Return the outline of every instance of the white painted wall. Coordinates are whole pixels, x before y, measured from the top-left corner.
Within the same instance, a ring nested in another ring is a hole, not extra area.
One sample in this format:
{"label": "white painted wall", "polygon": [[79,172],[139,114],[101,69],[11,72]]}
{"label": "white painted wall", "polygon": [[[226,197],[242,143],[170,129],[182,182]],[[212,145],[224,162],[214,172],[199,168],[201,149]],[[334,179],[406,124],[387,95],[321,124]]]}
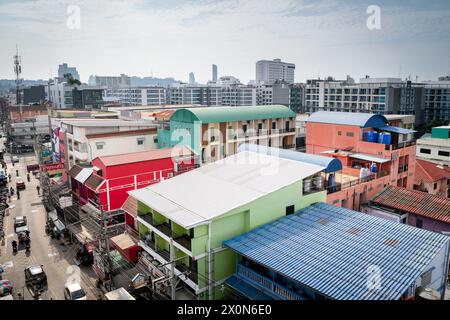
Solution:
{"label": "white painted wall", "polygon": [[[140,135],[118,136],[97,138],[93,138],[89,139],[88,144],[88,157],[90,161],[99,156],[113,155],[136,152],[146,151],[150,150],[157,149],[157,143],[154,142],[154,138],[158,135],[155,133],[153,134]],[[137,138],[144,138],[144,142],[142,145],[138,145]],[[97,144],[99,143],[103,143],[103,148],[98,150]]]}

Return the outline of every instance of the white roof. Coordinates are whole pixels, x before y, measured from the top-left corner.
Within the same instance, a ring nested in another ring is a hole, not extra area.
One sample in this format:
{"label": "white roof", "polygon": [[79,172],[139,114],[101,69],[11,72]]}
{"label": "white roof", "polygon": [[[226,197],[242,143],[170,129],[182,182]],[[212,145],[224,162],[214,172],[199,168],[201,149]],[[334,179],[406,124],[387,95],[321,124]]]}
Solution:
{"label": "white roof", "polygon": [[104,294],[105,296],[108,300],[135,300],[135,298],[127,291],[122,287]]}
{"label": "white roof", "polygon": [[169,219],[188,229],[207,222],[232,210],[321,171],[325,169],[325,167],[253,152],[244,151],[234,155],[183,174],[139,190],[128,192],[131,196],[144,203]]}
{"label": "white roof", "polygon": [[91,168],[83,168],[77,175],[75,178],[75,180],[79,181],[80,183],[84,183],[90,176],[93,172],[93,169]]}

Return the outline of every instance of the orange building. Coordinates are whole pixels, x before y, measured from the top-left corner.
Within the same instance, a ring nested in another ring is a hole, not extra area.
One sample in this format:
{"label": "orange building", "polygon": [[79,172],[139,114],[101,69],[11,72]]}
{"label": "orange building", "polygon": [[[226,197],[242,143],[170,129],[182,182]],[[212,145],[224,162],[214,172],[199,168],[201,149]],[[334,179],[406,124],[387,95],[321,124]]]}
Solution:
{"label": "orange building", "polygon": [[336,158],[342,161],[343,169],[326,177],[326,182],[328,191],[327,202],[334,205],[358,210],[387,185],[399,186],[413,189],[414,181],[415,153],[415,142],[413,138],[413,130],[389,126],[387,118],[382,115],[359,113],[327,112],[320,111],[312,114],[306,123],[306,153],[322,155]]}

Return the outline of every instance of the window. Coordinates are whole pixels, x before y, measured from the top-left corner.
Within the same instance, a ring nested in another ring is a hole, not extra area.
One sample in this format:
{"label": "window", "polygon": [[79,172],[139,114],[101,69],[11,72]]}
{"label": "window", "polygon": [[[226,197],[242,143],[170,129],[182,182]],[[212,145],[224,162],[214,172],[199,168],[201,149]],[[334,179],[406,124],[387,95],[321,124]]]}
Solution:
{"label": "window", "polygon": [[291,206],[287,206],[286,209],[286,215],[289,215],[294,213],[295,211],[295,206],[293,205],[289,205]]}
{"label": "window", "polygon": [[431,149],[429,149],[421,148],[420,151],[420,153],[427,154],[431,154]]}
{"label": "window", "polygon": [[347,132],[346,135],[348,137],[353,137],[354,135],[354,133],[352,132]]}
{"label": "window", "polygon": [[437,187],[437,183],[434,183],[434,188],[436,191]]}
{"label": "window", "polygon": [[422,228],[423,226],[423,220],[419,218],[417,218],[416,221],[416,227],[418,228]]}
{"label": "window", "polygon": [[340,132],[339,130],[337,134],[339,135],[337,136],[339,136],[343,135],[342,134],[341,130]]}
{"label": "window", "polygon": [[137,145],[143,145],[145,140],[145,138],[137,138]]}
{"label": "window", "polygon": [[96,145],[97,150],[103,150],[105,143],[103,142],[97,142]]}
{"label": "window", "polygon": [[446,151],[438,151],[438,155],[443,156],[450,157],[450,152]]}
{"label": "window", "polygon": [[275,130],[276,128],[276,122],[272,122],[272,129]]}

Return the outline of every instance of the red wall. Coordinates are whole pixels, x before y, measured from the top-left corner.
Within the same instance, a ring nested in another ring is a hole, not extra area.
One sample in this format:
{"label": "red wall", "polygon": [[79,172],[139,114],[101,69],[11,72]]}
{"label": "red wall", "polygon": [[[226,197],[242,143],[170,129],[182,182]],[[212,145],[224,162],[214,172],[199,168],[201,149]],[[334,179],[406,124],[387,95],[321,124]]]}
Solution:
{"label": "red wall", "polygon": [[[128,196],[127,191],[144,188],[149,185],[159,182],[163,178],[170,178],[169,174],[174,175],[174,163],[172,158],[164,158],[155,160],[138,162],[107,167],[97,158],[91,163],[102,170],[102,177],[107,180],[99,190],[100,196],[100,203],[105,206],[105,210],[107,210],[108,199],[106,190],[109,190],[109,196],[110,206],[109,210],[113,210],[121,208]],[[194,166],[193,160],[191,163],[182,163],[183,169],[192,169]],[[137,187],[135,185],[136,181]]]}

